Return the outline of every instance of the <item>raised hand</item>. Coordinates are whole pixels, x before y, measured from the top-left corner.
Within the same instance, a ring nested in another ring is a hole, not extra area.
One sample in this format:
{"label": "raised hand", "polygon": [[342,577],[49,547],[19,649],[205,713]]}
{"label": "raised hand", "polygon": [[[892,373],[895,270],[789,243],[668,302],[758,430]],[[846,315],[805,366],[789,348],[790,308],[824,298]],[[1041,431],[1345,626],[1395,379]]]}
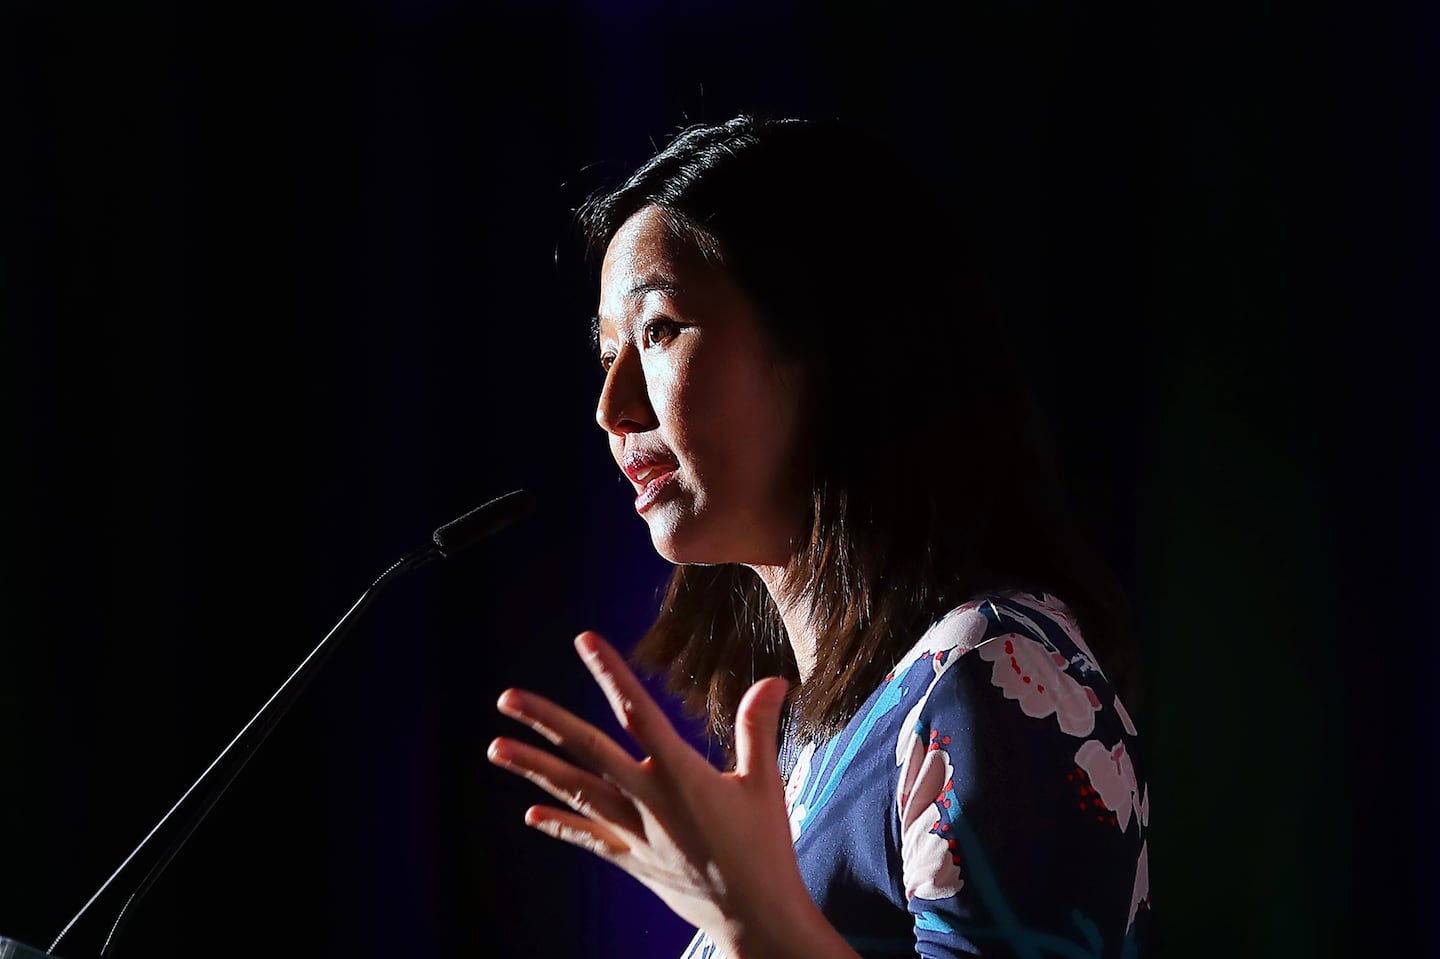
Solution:
{"label": "raised hand", "polygon": [[525,814],[526,824],[603,857],[644,883],[681,917],[705,931],[731,959],[794,956],[855,956],[819,913],[802,882],[791,843],[776,753],[777,729],[787,683],[777,676],[760,680],[743,696],[736,718],[736,767],[720,773],[682,738],[617,652],[596,633],[577,636],[575,647],[604,692],[620,724],[647,755],[638,761],[602,731],[540,696],[511,688],[497,702],[501,712],[526,724],[569,755],[574,763],[512,739],[497,738],[488,749],[490,761],[532,781],[569,807],[532,806]]}

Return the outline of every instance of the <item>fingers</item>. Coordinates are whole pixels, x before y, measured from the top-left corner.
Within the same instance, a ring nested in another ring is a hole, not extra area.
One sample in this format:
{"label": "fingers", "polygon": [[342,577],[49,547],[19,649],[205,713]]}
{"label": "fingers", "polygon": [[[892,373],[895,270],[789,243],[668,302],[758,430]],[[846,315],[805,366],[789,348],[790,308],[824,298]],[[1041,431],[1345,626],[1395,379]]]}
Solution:
{"label": "fingers", "polygon": [[628,792],[633,792],[640,782],[639,766],[630,754],[602,732],[561,707],[535,694],[512,689],[503,692],[496,704],[500,712],[527,725],[556,746],[564,750],[589,770],[611,780]]}
{"label": "fingers", "polygon": [[743,777],[767,781],[771,778],[779,780],[777,743],[780,715],[788,685],[787,681],[779,677],[768,677],[752,685],[743,696],[737,711],[736,722],[736,772]]}
{"label": "fingers", "polygon": [[633,835],[643,829],[643,822],[633,803],[616,786],[545,751],[508,739],[500,738],[492,742],[487,754],[492,763],[517,774],[535,784],[582,815],[603,820]]}
{"label": "fingers", "polygon": [[689,748],[618,652],[596,633],[587,631],[576,637],[575,646],[582,659],[604,692],[617,719],[646,753],[661,763],[676,755],[677,747]]}
{"label": "fingers", "polygon": [[570,811],[540,806],[535,806],[527,810],[525,818],[526,824],[556,838],[591,852],[613,862],[629,853],[629,847],[613,830],[602,824]]}

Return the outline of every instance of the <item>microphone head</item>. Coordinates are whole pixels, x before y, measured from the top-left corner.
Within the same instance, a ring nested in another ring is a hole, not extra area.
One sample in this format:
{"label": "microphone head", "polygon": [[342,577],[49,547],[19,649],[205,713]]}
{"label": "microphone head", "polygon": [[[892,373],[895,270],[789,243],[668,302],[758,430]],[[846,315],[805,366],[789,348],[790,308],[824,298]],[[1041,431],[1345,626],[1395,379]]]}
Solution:
{"label": "microphone head", "polygon": [[517,490],[496,498],[476,508],[435,530],[433,540],[442,556],[449,556],[501,530],[529,513],[535,505],[535,496],[527,490]]}

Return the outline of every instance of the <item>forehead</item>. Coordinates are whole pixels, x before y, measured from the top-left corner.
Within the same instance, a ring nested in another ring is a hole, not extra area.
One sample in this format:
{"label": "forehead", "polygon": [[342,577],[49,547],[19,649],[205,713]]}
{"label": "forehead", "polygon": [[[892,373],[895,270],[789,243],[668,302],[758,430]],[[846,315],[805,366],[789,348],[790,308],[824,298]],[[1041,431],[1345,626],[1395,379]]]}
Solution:
{"label": "forehead", "polygon": [[663,212],[653,206],[642,209],[627,220],[616,233],[607,248],[601,269],[599,306],[596,325],[618,324],[639,307],[647,295],[658,292],[676,295],[683,291],[696,291],[715,282],[718,268],[707,262],[693,241],[679,235]]}

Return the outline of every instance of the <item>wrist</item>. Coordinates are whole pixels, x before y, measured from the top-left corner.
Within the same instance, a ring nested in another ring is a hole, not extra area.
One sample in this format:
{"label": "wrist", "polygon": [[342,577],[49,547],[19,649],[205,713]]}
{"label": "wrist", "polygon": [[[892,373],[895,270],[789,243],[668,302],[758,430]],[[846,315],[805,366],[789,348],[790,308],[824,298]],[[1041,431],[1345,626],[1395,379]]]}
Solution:
{"label": "wrist", "polygon": [[765,913],[772,922],[761,924],[740,924],[731,928],[730,942],[724,952],[729,959],[861,959],[823,914],[806,892],[802,900],[796,899],[788,909],[776,909],[773,899]]}

